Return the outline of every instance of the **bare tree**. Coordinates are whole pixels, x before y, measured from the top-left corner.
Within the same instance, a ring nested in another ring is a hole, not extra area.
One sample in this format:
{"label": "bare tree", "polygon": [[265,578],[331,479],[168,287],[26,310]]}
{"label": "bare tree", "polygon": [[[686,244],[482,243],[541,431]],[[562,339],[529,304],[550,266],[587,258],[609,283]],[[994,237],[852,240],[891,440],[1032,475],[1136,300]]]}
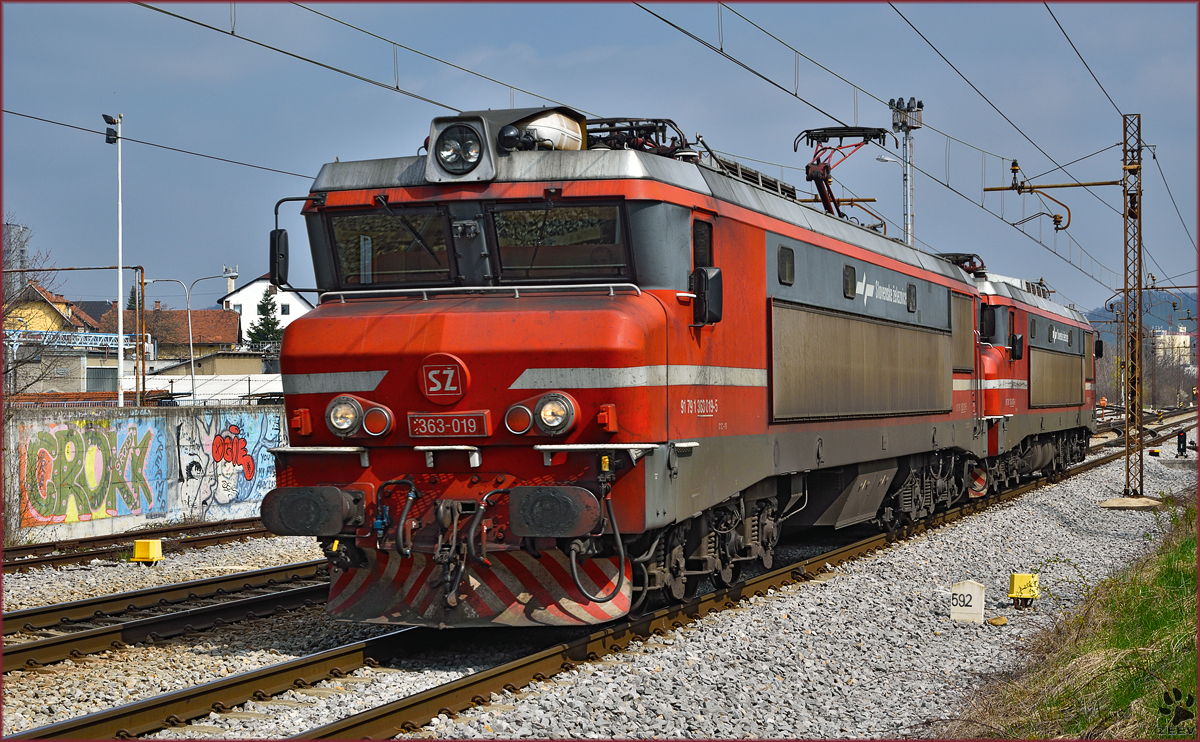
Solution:
{"label": "bare tree", "polygon": [[43,352],[53,345],[54,336],[42,337],[35,341],[23,333],[28,328],[28,320],[21,316],[20,307],[30,301],[36,288],[52,297],[59,287],[60,277],[47,253],[32,249],[33,229],[18,221],[12,211],[6,213],[3,228],[3,259],[4,271],[2,299],[3,327],[6,332],[3,345],[3,373],[5,397],[4,414],[5,424],[11,418],[11,408],[7,397],[35,389],[52,373],[57,364],[45,360]]}
{"label": "bare tree", "polygon": [[18,221],[13,212],[6,212],[3,228],[3,251],[2,314],[4,334],[2,348],[4,393],[3,414],[4,477],[3,516],[3,536],[5,545],[20,541],[20,491],[15,485],[17,478],[16,431],[11,419],[16,415],[12,396],[35,389],[59,367],[52,353],[45,353],[53,343],[54,336],[42,336],[36,341],[21,332],[29,329],[27,320],[18,309],[29,301],[35,285],[52,296],[58,287],[59,277],[47,254],[30,248],[34,230]]}

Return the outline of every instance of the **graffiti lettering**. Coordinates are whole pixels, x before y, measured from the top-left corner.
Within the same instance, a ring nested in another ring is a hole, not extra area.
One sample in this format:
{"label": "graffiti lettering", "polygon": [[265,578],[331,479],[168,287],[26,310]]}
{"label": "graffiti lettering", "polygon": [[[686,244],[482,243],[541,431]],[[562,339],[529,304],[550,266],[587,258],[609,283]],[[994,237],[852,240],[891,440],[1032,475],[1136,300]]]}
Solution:
{"label": "graffiti lettering", "polygon": [[242,466],[245,479],[250,482],[253,478],[255,465],[253,457],[247,452],[247,440],[243,437],[239,437],[240,430],[237,425],[229,425],[229,436],[217,436],[213,439],[212,450],[212,458],[218,462],[227,461],[237,466]]}
{"label": "graffiti lettering", "polygon": [[145,475],[145,465],[150,449],[156,445],[154,428],[148,426],[141,435],[136,424],[130,423],[125,430],[66,424],[53,425],[32,435],[23,448],[24,466],[19,470],[22,501],[22,525],[33,525],[125,515],[138,515],[151,510],[165,510],[165,503],[157,498]]}
{"label": "graffiti lettering", "polygon": [[[270,449],[285,439],[279,409],[201,409],[165,408],[138,412],[19,410],[15,420],[15,465],[5,471],[4,491],[19,494],[19,525],[35,540],[55,540],[100,532],[126,530],[153,518],[194,518],[214,520],[257,516],[262,497],[275,486],[275,461]],[[94,521],[110,518],[118,521],[101,526]],[[31,531],[46,529],[45,536]]]}

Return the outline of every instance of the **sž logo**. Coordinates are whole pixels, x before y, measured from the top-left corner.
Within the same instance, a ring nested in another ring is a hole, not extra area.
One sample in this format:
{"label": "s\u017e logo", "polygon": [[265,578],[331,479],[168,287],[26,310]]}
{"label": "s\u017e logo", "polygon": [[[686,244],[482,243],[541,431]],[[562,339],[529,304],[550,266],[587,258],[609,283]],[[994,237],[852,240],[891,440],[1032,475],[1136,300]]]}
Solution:
{"label": "s\u017e logo", "polygon": [[437,394],[444,393],[448,394],[457,393],[459,389],[455,380],[458,370],[456,366],[424,366],[427,383],[426,394]]}
{"label": "s\u017e logo", "polygon": [[463,397],[470,383],[469,373],[464,363],[458,358],[450,354],[436,353],[424,358],[419,368],[418,384],[425,397],[435,403],[443,405],[453,404]]}

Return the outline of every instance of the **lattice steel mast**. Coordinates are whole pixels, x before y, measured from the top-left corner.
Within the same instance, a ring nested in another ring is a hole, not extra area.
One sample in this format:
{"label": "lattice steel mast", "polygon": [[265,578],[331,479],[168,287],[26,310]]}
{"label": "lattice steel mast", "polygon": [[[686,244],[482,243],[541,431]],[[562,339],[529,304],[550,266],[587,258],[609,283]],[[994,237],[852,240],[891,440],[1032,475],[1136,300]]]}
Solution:
{"label": "lattice steel mast", "polygon": [[1126,416],[1125,449],[1125,497],[1143,497],[1143,466],[1141,413],[1142,409],[1142,278],[1143,274],[1141,156],[1141,114],[1125,114],[1123,118],[1123,168],[1122,187],[1124,195],[1124,258],[1123,325],[1125,341],[1126,367],[1124,386],[1124,400]]}

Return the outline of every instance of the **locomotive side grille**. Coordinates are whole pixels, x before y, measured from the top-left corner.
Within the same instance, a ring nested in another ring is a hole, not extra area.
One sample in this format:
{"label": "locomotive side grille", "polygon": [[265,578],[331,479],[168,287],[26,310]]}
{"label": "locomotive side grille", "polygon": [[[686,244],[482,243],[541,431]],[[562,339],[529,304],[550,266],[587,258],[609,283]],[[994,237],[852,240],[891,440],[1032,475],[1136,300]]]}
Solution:
{"label": "locomotive side grille", "polygon": [[1030,381],[1029,390],[1031,407],[1063,406],[1081,405],[1084,399],[1083,374],[1083,366],[1079,356],[1057,353],[1036,348],[1030,348]]}
{"label": "locomotive side grille", "polygon": [[773,417],[777,421],[835,417],[860,417],[945,412],[952,408],[951,338],[950,334],[869,320],[776,302],[772,313],[772,389]]}

